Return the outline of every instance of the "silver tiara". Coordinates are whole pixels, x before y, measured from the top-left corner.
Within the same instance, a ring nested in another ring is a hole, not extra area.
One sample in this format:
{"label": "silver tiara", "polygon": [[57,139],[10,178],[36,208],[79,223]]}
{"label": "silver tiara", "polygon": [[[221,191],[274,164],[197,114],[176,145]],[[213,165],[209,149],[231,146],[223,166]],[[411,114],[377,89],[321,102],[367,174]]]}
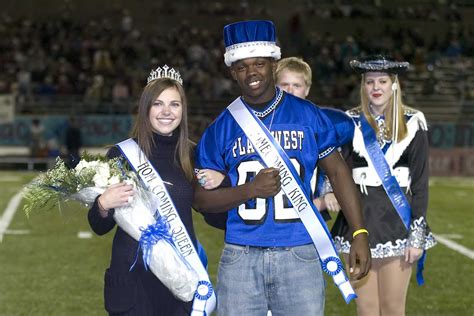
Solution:
{"label": "silver tiara", "polygon": [[168,78],[176,81],[180,84],[182,85],[183,83],[180,73],[176,70],[166,65],[165,65],[161,67],[158,67],[154,70],[151,71],[149,76],[147,80],[147,84],[154,80],[162,78]]}

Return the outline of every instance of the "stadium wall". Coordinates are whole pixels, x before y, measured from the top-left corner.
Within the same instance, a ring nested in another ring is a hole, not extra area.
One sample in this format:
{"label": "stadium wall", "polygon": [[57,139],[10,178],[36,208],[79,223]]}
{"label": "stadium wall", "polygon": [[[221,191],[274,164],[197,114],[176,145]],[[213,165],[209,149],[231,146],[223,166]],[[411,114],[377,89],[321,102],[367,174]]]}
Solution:
{"label": "stadium wall", "polygon": [[[432,176],[474,176],[474,123],[453,123],[438,122],[430,124],[429,128],[430,156],[430,168]],[[84,115],[77,118],[82,132],[84,147],[105,147],[127,138],[132,127],[134,117],[130,115]],[[67,126],[68,116],[63,115],[34,116],[30,115],[18,115],[12,122],[0,124],[0,146],[15,146],[22,148],[29,146],[29,132],[33,118],[39,118],[44,127],[44,138],[46,142],[51,139],[55,139],[59,145],[64,145],[64,133]]]}

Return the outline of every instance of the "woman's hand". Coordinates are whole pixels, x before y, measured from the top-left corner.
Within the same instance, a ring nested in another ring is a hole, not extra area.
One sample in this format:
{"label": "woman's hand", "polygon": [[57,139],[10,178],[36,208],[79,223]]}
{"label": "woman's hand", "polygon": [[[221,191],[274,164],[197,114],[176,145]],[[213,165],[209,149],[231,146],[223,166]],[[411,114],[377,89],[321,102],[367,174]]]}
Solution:
{"label": "woman's hand", "polygon": [[411,264],[415,262],[421,257],[423,253],[423,249],[421,249],[413,247],[407,247],[405,250],[405,261]]}
{"label": "woman's hand", "polygon": [[200,169],[196,174],[198,181],[203,188],[207,190],[215,189],[215,188],[219,187],[223,180],[225,176],[221,173],[217,171],[209,169]]}
{"label": "woman's hand", "polygon": [[117,184],[111,185],[98,199],[99,210],[102,216],[106,217],[109,210],[119,207],[125,206],[132,201],[135,192],[133,186],[124,182],[122,182]]}

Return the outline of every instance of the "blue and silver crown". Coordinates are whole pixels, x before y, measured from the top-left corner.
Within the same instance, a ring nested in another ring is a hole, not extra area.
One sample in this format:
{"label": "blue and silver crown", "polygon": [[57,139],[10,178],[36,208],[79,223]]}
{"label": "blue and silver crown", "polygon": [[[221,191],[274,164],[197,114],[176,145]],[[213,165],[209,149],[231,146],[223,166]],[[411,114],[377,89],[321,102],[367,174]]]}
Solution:
{"label": "blue and silver crown", "polygon": [[154,80],[160,79],[163,78],[168,78],[176,81],[180,84],[182,85],[183,81],[179,72],[173,68],[168,67],[170,66],[165,65],[161,67],[158,67],[150,72],[150,74],[147,80],[147,84]]}
{"label": "blue and silver crown", "polygon": [[278,61],[281,57],[281,52],[280,47],[276,45],[276,31],[273,22],[265,20],[257,20],[253,21],[243,21],[230,24],[225,26],[223,31],[224,35],[225,51],[224,57],[226,65],[230,67],[233,62],[247,58],[258,57],[271,57]]}

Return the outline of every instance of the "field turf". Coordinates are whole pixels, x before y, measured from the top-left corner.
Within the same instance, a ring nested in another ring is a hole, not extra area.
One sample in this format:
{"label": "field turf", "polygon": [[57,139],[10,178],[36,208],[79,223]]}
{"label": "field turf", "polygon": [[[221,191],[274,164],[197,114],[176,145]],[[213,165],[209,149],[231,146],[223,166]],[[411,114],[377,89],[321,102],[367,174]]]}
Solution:
{"label": "field turf", "polygon": [[[61,210],[56,209],[44,214],[35,214],[27,219],[22,211],[21,202],[0,243],[0,315],[106,315],[103,306],[103,274],[109,263],[113,233],[100,237],[94,235],[90,238],[78,238],[78,232],[90,232],[86,217],[87,210],[75,204],[62,205]],[[441,244],[429,250],[425,271],[426,285],[418,287],[413,276],[409,290],[407,308],[407,315],[474,315],[474,302],[472,291],[474,268],[472,259]],[[474,179],[464,178],[432,178],[430,188],[430,202],[428,220],[434,232],[469,249],[474,250]],[[195,214],[196,231],[208,254],[210,275],[215,284],[217,265],[223,243],[223,233],[206,225],[199,214]],[[35,175],[34,173],[0,171],[0,215],[11,200]],[[328,277],[327,284],[326,315],[355,315],[355,303],[345,304],[337,289]]]}

